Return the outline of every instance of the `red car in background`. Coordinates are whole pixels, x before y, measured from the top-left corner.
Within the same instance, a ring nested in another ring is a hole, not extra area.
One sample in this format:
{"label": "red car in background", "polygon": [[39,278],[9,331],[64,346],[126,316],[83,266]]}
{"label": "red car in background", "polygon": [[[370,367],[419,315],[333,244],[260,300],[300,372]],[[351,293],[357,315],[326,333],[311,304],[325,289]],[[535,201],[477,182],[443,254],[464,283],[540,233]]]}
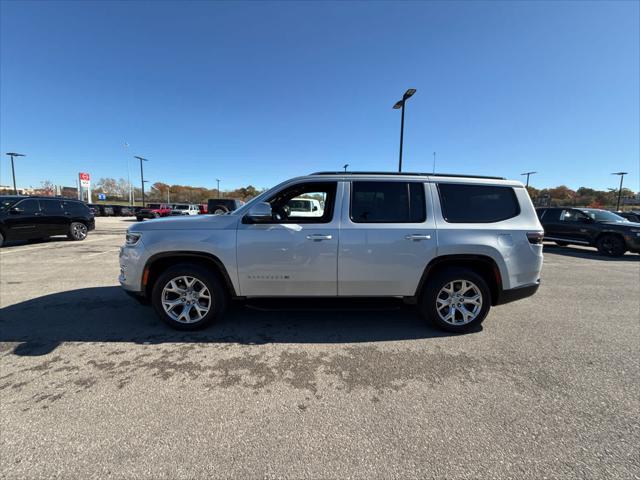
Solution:
{"label": "red car in background", "polygon": [[164,217],[171,215],[172,209],[169,204],[147,204],[147,208],[140,209],[136,214],[136,219],[141,222],[144,219],[150,219]]}

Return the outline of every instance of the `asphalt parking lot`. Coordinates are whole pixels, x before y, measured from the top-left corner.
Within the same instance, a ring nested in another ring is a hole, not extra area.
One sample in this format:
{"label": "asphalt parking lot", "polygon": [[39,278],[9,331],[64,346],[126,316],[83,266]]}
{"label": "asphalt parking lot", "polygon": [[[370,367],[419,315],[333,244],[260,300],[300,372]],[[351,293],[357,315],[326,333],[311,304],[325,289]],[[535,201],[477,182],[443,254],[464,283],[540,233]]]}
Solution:
{"label": "asphalt parking lot", "polygon": [[83,242],[54,241],[10,245],[0,250],[0,476],[4,478],[199,478],[203,477],[286,478],[640,478],[640,254],[609,260],[588,249],[546,246],[542,286],[535,297],[493,309],[481,330],[465,335],[447,335],[430,329],[412,308],[391,305],[356,311],[338,305],[310,311],[265,311],[236,305],[218,325],[198,333],[178,333],[161,324],[150,308],[138,305],[117,287],[118,252],[128,220],[97,218],[97,229]]}

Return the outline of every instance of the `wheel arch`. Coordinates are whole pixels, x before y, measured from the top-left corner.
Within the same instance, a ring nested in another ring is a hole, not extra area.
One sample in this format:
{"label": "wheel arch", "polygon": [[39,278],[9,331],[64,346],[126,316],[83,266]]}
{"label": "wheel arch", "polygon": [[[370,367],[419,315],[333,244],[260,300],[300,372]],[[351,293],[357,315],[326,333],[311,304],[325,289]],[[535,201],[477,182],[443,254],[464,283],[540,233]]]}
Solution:
{"label": "wheel arch", "polygon": [[599,232],[594,239],[594,245],[598,245],[597,244],[601,238],[605,236],[610,235],[618,236],[623,242],[625,241],[624,236],[621,232],[614,230],[605,230],[600,232]]}
{"label": "wheel arch", "polygon": [[437,257],[431,260],[425,268],[415,293],[416,298],[420,296],[430,277],[447,268],[454,267],[458,267],[470,269],[483,277],[487,284],[491,293],[491,304],[494,305],[497,303],[502,286],[502,275],[498,266],[495,260],[489,256],[473,254],[451,254]]}
{"label": "wheel arch", "polygon": [[226,268],[221,260],[213,254],[202,252],[177,251],[159,253],[152,256],[148,259],[144,267],[142,287],[146,298],[151,298],[151,291],[156,280],[166,269],[176,264],[185,262],[192,263],[202,266],[212,271],[217,274],[231,297],[237,296],[235,288]]}

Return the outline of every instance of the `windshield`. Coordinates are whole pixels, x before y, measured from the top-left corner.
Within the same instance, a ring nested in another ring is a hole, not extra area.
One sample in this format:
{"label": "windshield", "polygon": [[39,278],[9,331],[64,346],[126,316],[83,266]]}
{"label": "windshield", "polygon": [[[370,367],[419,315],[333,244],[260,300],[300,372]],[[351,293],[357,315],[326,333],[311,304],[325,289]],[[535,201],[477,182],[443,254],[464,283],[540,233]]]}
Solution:
{"label": "windshield", "polygon": [[0,196],[0,210],[5,210],[9,208],[23,197],[8,197],[4,196],[4,197]]}
{"label": "windshield", "polygon": [[585,209],[584,212],[597,222],[628,222],[628,220],[612,212],[604,210],[592,209]]}

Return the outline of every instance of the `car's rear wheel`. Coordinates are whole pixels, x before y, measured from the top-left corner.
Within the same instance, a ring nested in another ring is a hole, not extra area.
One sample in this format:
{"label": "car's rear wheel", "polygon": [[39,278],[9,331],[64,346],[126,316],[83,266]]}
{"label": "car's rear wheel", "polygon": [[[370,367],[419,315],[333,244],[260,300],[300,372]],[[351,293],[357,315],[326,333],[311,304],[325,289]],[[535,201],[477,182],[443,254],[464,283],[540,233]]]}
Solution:
{"label": "car's rear wheel", "polygon": [[154,219],[155,218],[159,218],[160,217],[159,213],[155,212],[154,211],[152,215]]}
{"label": "car's rear wheel", "polygon": [[78,222],[72,222],[70,225],[68,234],[67,235],[68,239],[76,241],[80,241],[85,239],[88,231],[87,227],[84,223]]}
{"label": "car's rear wheel", "polygon": [[447,331],[459,333],[469,331],[481,323],[486,317],[490,309],[491,301],[490,291],[485,280],[472,270],[457,267],[441,271],[428,281],[420,300],[420,305],[423,315],[436,327]]}
{"label": "car's rear wheel", "polygon": [[604,255],[614,257],[622,256],[626,250],[624,241],[621,237],[617,235],[608,234],[600,237],[597,242],[596,246],[599,252]]}
{"label": "car's rear wheel", "polygon": [[559,246],[563,247],[569,245],[567,242],[561,241],[556,241],[555,243]]}
{"label": "car's rear wheel", "polygon": [[214,214],[224,214],[228,212],[229,212],[229,210],[226,206],[222,205],[219,205],[214,208]]}
{"label": "car's rear wheel", "polygon": [[159,317],[173,328],[181,330],[195,330],[204,327],[221,316],[226,306],[226,296],[222,283],[216,274],[195,264],[183,263],[171,267],[161,274],[153,286],[152,297],[152,304]]}

